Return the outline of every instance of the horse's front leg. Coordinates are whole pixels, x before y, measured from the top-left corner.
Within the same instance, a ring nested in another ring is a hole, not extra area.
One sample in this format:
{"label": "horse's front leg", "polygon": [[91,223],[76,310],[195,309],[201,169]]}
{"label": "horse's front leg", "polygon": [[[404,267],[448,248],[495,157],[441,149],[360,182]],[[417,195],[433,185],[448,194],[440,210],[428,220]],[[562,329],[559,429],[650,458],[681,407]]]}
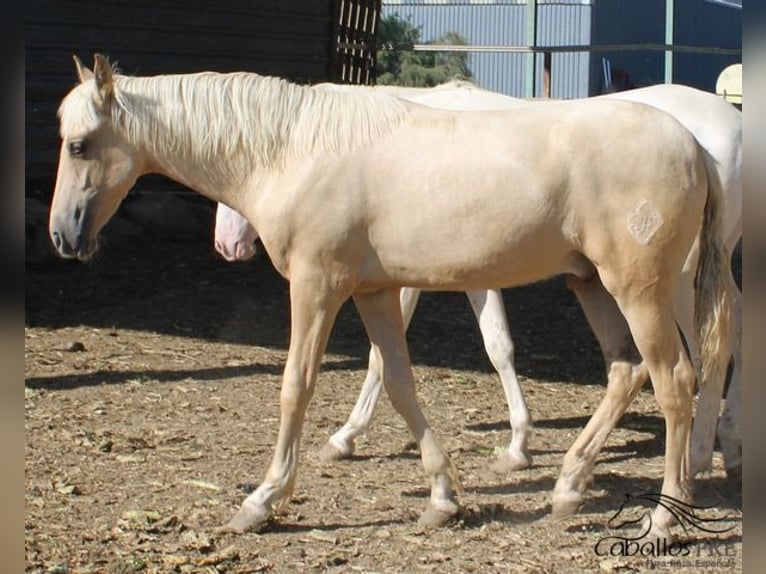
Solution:
{"label": "horse's front leg", "polygon": [[[331,436],[319,452],[319,457],[322,462],[327,463],[348,458],[352,455],[355,449],[355,438],[364,432],[371,422],[382,387],[382,378],[380,365],[372,348],[369,355],[368,370],[359,397],[346,423]],[[410,288],[403,288],[400,292],[400,303],[403,322],[406,330],[414,312],[420,293],[420,289]]]}
{"label": "horse's front leg", "polygon": [[301,433],[307,407],[312,396],[316,377],[332,326],[343,301],[348,296],[329,287],[323,276],[314,273],[291,278],[290,289],[291,311],[291,333],[289,350],[280,395],[281,418],[277,442],[272,462],[261,485],[245,499],[238,511],[225,527],[225,531],[242,532],[258,528],[270,518],[275,504],[287,502],[292,493],[296,477]]}
{"label": "horse's front leg", "polygon": [[413,378],[396,289],[367,294],[357,294],[353,298],[364,323],[375,353],[380,363],[384,386],[394,407],[405,419],[418,445],[425,470],[431,481],[431,494],[429,504],[418,522],[423,526],[441,526],[459,511],[454,494],[454,487],[459,485],[456,472],[449,459],[426,420],[417,402]]}

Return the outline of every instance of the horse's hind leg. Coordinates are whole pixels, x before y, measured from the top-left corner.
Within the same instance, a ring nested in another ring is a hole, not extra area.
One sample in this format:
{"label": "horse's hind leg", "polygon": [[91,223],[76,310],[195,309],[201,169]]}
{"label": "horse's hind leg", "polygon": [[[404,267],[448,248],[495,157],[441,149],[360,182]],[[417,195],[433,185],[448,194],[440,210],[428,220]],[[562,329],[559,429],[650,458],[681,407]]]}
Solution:
{"label": "horse's hind leg", "polygon": [[[372,348],[368,363],[368,370],[359,396],[346,423],[332,435],[318,453],[320,460],[325,463],[341,460],[350,457],[355,449],[355,439],[367,429],[372,419],[382,386],[382,379],[380,365]],[[410,288],[402,288],[400,294],[400,303],[403,322],[406,330],[414,312],[420,293],[420,289]]]}
{"label": "horse's hind leg", "polygon": [[635,349],[629,328],[613,297],[605,289],[597,275],[588,281],[569,276],[568,285],[576,294],[586,317],[600,345],[605,360],[608,382],[605,396],[585,427],[565,455],[561,472],[554,488],[552,499],[553,515],[558,518],[566,517],[577,511],[583,502],[585,493],[592,480],[595,462],[609,435],[620,419],[630,403],[648,380],[648,373]]}
{"label": "horse's hind leg", "polygon": [[496,290],[489,291],[470,291],[466,292],[479,325],[487,355],[500,377],[507,400],[512,437],[508,446],[492,465],[492,470],[499,473],[527,468],[532,465],[532,458],[528,450],[528,442],[532,427],[532,420],[525,402],[514,365],[514,350],[504,306],[501,292]]}
{"label": "horse's hind leg", "polygon": [[[739,419],[741,403],[740,387],[741,371],[741,294],[736,285],[729,265],[728,276],[733,296],[733,316],[736,322],[736,327],[731,347],[732,367],[731,379],[723,412],[719,420],[720,405],[726,376],[717,377],[699,389],[699,398],[693,422],[691,450],[691,466],[693,475],[712,469],[712,458],[717,427],[727,473],[737,477],[741,471],[741,432]],[[693,298],[687,294],[693,290],[693,277],[686,271],[681,277],[687,292],[681,291],[676,299],[676,307],[679,317],[679,323],[688,342],[693,335],[692,327],[684,328],[688,324],[693,324],[693,309],[688,301],[693,305]],[[698,367],[698,354],[696,341],[688,344],[692,352],[692,359],[696,358],[695,367]]]}
{"label": "horse's hind leg", "polygon": [[[689,504],[692,500],[692,478],[690,464],[690,435],[692,419],[693,392],[696,376],[683,345],[673,317],[672,296],[658,281],[642,289],[615,296],[630,326],[634,341],[647,366],[657,400],[664,415],[666,427],[665,469],[661,493],[664,499]],[[669,538],[669,528],[676,522],[675,515],[661,501],[651,515],[651,536]]]}
{"label": "horse's hind leg", "polygon": [[[718,427],[718,436],[720,443],[727,475],[737,479],[741,477],[742,456],[741,409],[742,345],[742,294],[734,278],[730,263],[727,269],[732,287],[733,302],[732,311],[735,323],[732,344],[732,357],[733,369],[724,407]],[[741,239],[741,218],[738,224],[731,231],[726,246],[728,255],[727,262],[732,260],[734,251]]]}
{"label": "horse's hind leg", "polygon": [[[691,469],[692,475],[711,470],[716,430],[725,378],[713,380],[714,385],[708,385],[698,389],[698,400],[692,428],[691,451]],[[695,241],[682,271],[676,292],[674,310],[677,323],[684,336],[691,359],[698,373],[700,372],[699,348],[694,329],[694,314],[695,300],[694,277],[699,254],[699,243]]]}
{"label": "horse's hind leg", "polygon": [[734,290],[735,299],[734,303],[735,333],[732,347],[733,367],[729,386],[723,411],[718,426],[718,436],[720,443],[727,475],[736,479],[741,477],[742,465],[742,446],[741,423],[742,410],[741,403],[741,376],[742,315],[741,294],[738,290]]}
{"label": "horse's hind leg", "polygon": [[418,445],[423,465],[431,483],[431,494],[429,503],[419,522],[423,526],[441,526],[458,512],[458,508],[454,495],[454,487],[457,483],[457,475],[447,455],[436,438],[417,403],[414,383],[401,315],[399,311],[398,293],[395,289],[372,293],[354,295],[354,301],[365,325],[368,335],[381,366],[383,382],[393,406],[405,419]]}

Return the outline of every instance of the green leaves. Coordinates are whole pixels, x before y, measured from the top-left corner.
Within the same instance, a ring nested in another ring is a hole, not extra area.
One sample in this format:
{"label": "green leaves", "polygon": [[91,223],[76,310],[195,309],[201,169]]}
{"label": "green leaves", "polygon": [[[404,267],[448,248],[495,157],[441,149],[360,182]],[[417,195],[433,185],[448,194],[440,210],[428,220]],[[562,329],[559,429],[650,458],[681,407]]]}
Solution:
{"label": "green leaves", "polygon": [[[473,76],[468,66],[468,52],[418,52],[411,50],[414,44],[423,43],[420,38],[420,28],[416,28],[409,20],[405,20],[395,14],[381,20],[378,32],[377,77],[377,84],[396,85],[418,87],[430,87],[456,79],[468,79]],[[466,40],[456,32],[450,31],[439,38],[425,43],[457,45],[466,45]]]}

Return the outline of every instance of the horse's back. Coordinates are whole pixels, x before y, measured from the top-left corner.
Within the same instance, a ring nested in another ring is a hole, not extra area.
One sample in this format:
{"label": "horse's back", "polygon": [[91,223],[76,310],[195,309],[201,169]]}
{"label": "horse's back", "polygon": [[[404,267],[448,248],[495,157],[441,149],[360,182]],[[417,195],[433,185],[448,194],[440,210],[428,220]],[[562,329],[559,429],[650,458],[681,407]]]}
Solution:
{"label": "horse's back", "polygon": [[[494,112],[454,112],[411,106],[408,120],[386,137],[339,160],[320,162],[323,170],[331,169],[316,179],[333,182],[326,192],[338,196],[329,203],[349,202],[349,195],[361,194],[353,221],[364,221],[364,239],[376,253],[379,274],[403,276],[415,286],[447,285],[455,289],[522,284],[569,270],[576,253],[582,253],[591,260],[614,259],[619,252],[627,259],[654,258],[666,242],[674,248],[671,260],[688,251],[694,231],[699,228],[706,187],[704,165],[697,142],[673,117],[649,106],[629,102],[585,101],[557,103]],[[314,205],[308,217],[322,207]],[[683,225],[688,213],[693,222]]]}

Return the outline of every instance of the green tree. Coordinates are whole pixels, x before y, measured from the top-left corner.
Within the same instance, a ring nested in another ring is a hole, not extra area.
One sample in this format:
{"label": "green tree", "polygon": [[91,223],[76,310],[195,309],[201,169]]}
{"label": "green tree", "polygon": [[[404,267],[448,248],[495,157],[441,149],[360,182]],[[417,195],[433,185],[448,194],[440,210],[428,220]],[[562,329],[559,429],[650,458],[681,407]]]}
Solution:
{"label": "green tree", "polygon": [[[377,77],[377,83],[382,84],[418,87],[430,87],[455,79],[469,79],[473,76],[468,66],[468,54],[464,52],[416,52],[411,49],[412,44],[420,43],[420,28],[416,28],[410,21],[402,19],[397,13],[381,20],[378,28]],[[456,45],[466,45],[466,40],[455,32],[449,32],[430,43]]]}

